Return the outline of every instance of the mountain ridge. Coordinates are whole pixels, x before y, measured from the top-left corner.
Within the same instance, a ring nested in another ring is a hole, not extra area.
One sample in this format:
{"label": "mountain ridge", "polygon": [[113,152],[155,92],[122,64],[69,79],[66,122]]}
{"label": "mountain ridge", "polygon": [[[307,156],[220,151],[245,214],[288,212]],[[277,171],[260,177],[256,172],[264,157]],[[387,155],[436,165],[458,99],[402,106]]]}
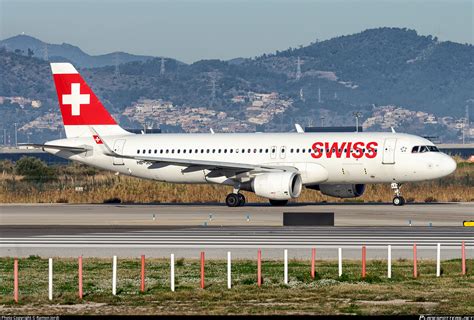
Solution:
{"label": "mountain ridge", "polygon": [[64,42],[61,44],[52,44],[44,42],[32,36],[20,34],[0,41],[0,47],[3,47],[10,51],[20,50],[28,54],[28,49],[32,50],[35,57],[46,60],[53,61],[69,61],[73,63],[78,67],[86,67],[90,68],[111,65],[121,64],[134,61],[145,61],[154,58],[153,56],[139,55],[131,54],[120,51],[97,55],[89,55],[77,46]]}
{"label": "mountain ridge", "polygon": [[[284,100],[291,101],[291,107],[282,114],[275,116],[268,125],[273,127],[279,122],[291,127],[290,122],[297,117],[304,119],[331,119],[330,125],[340,125],[352,123],[352,111],[362,111],[365,117],[370,116],[374,107],[390,105],[401,106],[411,110],[432,113],[438,116],[462,117],[467,104],[474,102],[474,46],[467,44],[461,44],[447,41],[441,42],[433,36],[420,36],[413,30],[402,28],[378,28],[310,44],[303,47],[263,54],[254,58],[237,58],[226,61],[214,59],[196,61],[190,65],[166,57],[164,74],[161,69],[162,60],[158,58],[127,62],[117,66],[111,65],[82,69],[81,73],[106,106],[125,123],[130,120],[123,116],[123,111],[141,99],[166,100],[178,106],[205,107],[238,119],[246,116],[241,111],[242,105],[235,96],[246,97],[250,92],[263,93],[277,92]],[[0,50],[0,96],[21,96],[42,100],[43,107],[25,112],[17,109],[23,122],[46,113],[58,113],[57,101],[47,61],[14,53]],[[298,61],[300,61],[300,73],[298,74]],[[3,123],[8,127],[12,123]]]}

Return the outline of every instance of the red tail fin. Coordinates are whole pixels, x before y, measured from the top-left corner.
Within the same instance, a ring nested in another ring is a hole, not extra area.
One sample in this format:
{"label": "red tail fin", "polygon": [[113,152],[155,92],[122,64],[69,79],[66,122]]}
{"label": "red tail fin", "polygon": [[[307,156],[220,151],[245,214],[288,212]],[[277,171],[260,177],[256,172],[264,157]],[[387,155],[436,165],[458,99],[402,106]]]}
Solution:
{"label": "red tail fin", "polygon": [[119,134],[128,133],[120,128],[81,76],[71,63],[51,63],[51,67],[58,96],[59,103],[66,131],[67,137],[80,136],[88,136],[92,134],[87,130],[87,126],[92,126],[104,135]]}

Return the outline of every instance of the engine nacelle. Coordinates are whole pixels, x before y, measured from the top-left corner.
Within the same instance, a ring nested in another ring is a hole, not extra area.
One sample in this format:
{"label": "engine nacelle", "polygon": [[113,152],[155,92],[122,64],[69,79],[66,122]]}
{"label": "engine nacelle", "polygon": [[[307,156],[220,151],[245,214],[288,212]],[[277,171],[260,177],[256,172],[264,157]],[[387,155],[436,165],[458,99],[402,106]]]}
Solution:
{"label": "engine nacelle", "polygon": [[266,173],[258,175],[252,180],[250,184],[240,186],[242,190],[253,191],[256,195],[273,200],[288,200],[292,198],[296,198],[300,195],[302,188],[302,179],[300,174],[295,172],[276,172],[272,173]]}
{"label": "engine nacelle", "polygon": [[324,195],[341,198],[354,198],[363,195],[365,188],[365,184],[332,184],[334,185],[327,184],[323,184],[318,186],[308,186],[308,188],[320,190]]}

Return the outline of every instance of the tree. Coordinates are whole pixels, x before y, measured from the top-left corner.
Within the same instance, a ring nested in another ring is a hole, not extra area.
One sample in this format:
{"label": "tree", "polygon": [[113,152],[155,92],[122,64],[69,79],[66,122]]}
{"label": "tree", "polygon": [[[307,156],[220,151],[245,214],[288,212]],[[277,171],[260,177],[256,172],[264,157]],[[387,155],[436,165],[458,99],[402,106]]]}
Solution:
{"label": "tree", "polygon": [[24,176],[24,180],[29,180],[35,182],[45,182],[55,180],[57,177],[56,173],[54,169],[47,166],[44,162],[37,158],[31,157],[23,157],[17,161],[15,165],[15,173]]}
{"label": "tree", "polygon": [[13,173],[14,165],[12,161],[8,160],[3,160],[1,161],[0,162],[0,170],[4,176],[4,174],[9,174]]}

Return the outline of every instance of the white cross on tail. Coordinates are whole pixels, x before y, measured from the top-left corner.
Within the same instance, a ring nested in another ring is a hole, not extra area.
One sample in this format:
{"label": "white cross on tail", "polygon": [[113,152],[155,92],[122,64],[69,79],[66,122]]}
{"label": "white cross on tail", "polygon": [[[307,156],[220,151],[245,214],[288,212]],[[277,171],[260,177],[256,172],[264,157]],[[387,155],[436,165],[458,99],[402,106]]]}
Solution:
{"label": "white cross on tail", "polygon": [[72,83],[71,86],[71,94],[63,94],[62,97],[62,103],[66,105],[67,104],[71,105],[71,112],[72,116],[78,116],[80,115],[80,111],[81,105],[86,104],[90,104],[90,94],[81,94],[80,91],[80,83]]}

